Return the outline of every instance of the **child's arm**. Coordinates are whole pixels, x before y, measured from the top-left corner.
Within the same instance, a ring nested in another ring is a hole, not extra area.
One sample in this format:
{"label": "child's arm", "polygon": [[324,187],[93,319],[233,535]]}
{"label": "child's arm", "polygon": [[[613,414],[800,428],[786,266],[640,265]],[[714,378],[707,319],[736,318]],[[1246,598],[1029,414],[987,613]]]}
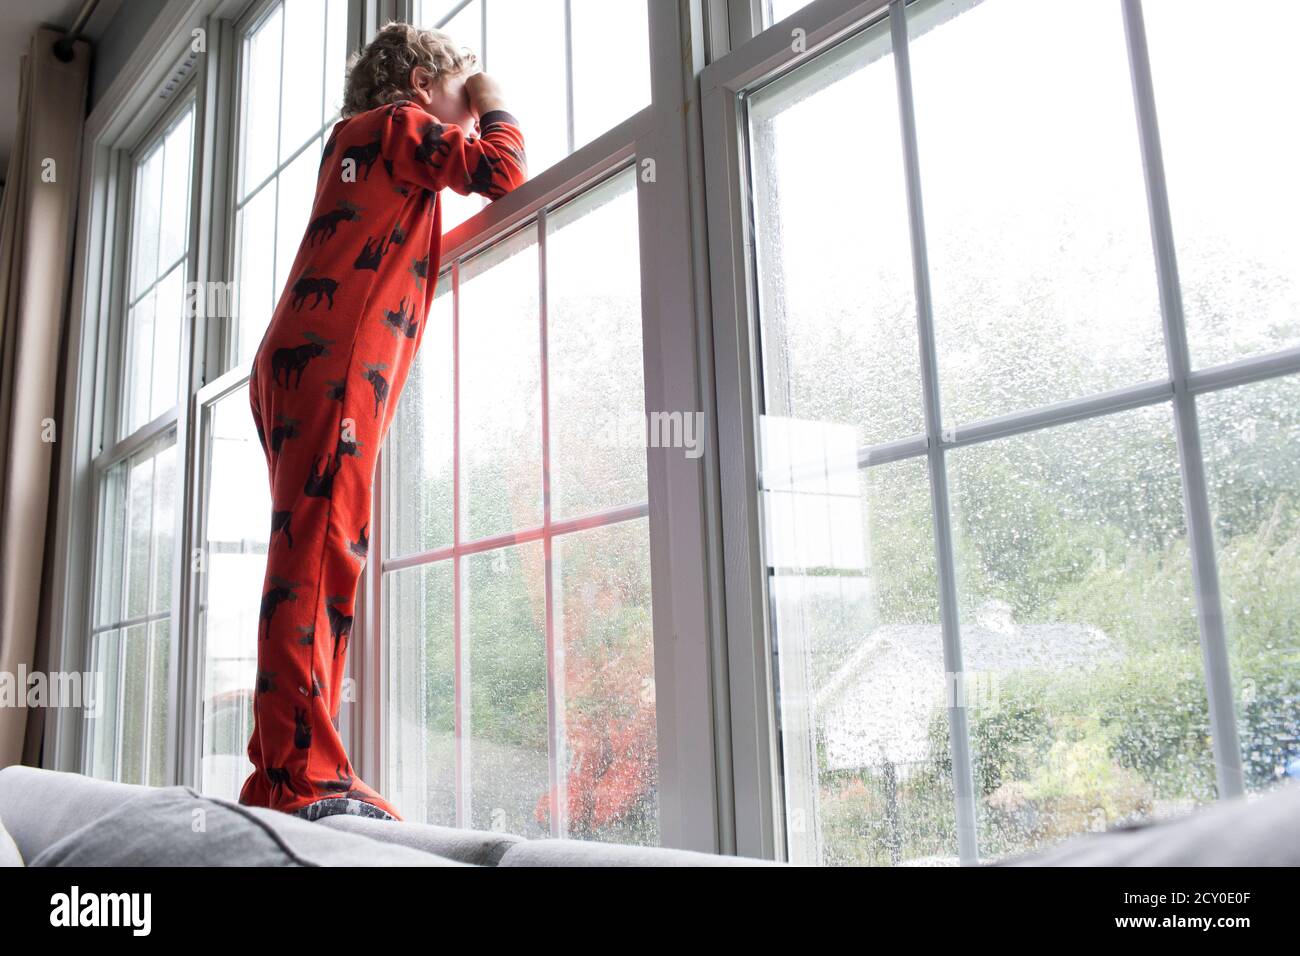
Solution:
{"label": "child's arm", "polygon": [[383,158],[393,178],[435,191],[448,187],[463,195],[477,193],[494,200],[517,188],[527,177],[523,135],[515,118],[505,110],[497,109],[482,113],[479,118],[481,136],[469,136],[458,126],[441,124],[413,103],[399,103],[388,110],[381,134]]}

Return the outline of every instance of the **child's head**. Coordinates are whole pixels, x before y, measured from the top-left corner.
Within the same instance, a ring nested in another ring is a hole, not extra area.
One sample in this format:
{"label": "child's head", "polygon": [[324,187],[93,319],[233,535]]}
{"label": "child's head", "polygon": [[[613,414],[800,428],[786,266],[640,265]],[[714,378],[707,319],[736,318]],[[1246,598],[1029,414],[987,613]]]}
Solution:
{"label": "child's head", "polygon": [[468,127],[474,122],[464,81],[475,72],[477,58],[472,52],[457,47],[448,35],[438,30],[423,30],[404,23],[391,22],[382,28],[370,43],[350,60],[344,93],[343,116],[347,117],[401,100],[411,100],[444,123]]}

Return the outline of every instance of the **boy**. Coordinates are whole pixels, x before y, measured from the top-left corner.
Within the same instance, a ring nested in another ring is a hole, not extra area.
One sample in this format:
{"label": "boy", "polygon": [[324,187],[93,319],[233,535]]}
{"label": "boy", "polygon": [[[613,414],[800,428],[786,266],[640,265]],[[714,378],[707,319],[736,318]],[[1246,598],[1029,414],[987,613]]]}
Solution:
{"label": "boy", "polygon": [[273,509],[266,576],[261,605],[253,730],[248,752],[255,769],[241,788],[240,803],[275,808],[312,819],[340,812],[400,820],[394,808],[355,775],[335,726],[357,585],[369,549],[371,492],[377,456],[422,336],[439,269],[442,187],[498,199],[526,179],[524,145],[518,122],[505,110],[500,90],[445,34],[390,22],[349,66],[342,117],[324,146],[313,210],[287,284],[253,362],[249,401],[269,467]]}

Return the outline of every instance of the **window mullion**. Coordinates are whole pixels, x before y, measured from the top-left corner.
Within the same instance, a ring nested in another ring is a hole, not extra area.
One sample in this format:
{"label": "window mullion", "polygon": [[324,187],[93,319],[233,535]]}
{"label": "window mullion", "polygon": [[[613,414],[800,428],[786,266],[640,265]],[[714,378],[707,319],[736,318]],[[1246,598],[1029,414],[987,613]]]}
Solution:
{"label": "window mullion", "polygon": [[931,491],[945,675],[959,858],[964,865],[978,862],[970,732],[962,687],[964,678],[945,452],[942,442],[942,425],[935,341],[908,44],[908,32],[904,0],[893,0],[890,10],[890,26],[897,81],[911,239]]}
{"label": "window mullion", "polygon": [[[552,514],[551,485],[548,327],[547,264],[547,211],[543,208],[536,222],[539,272],[539,329],[543,518],[544,617],[546,669],[548,737],[548,773],[551,805],[550,828],[552,838],[561,838],[567,831],[567,788],[560,758],[565,746],[565,729],[563,725],[563,673],[559,666],[554,617],[554,556],[551,529]],[[566,0],[566,23],[569,4]],[[573,126],[570,113],[570,132]]]}
{"label": "window mullion", "polygon": [[[468,758],[468,656],[464,652],[462,636],[464,611],[462,597],[464,558],[458,554],[453,559],[453,630],[454,652],[454,745],[456,826],[467,827],[470,819]],[[460,263],[456,260],[451,269],[452,321],[452,383],[453,447],[452,451],[453,485],[453,547],[459,549],[461,537],[461,504],[460,429],[461,424],[459,324],[460,312]]]}
{"label": "window mullion", "polygon": [[572,0],[564,0],[565,67],[566,96],[567,154],[571,154],[576,149],[575,122],[575,101],[573,51],[573,29]]}
{"label": "window mullion", "polygon": [[1238,731],[1235,718],[1230,670],[1205,471],[1195,399],[1188,387],[1190,361],[1164,166],[1156,115],[1153,83],[1141,9],[1137,0],[1124,0],[1123,10],[1147,192],[1167,358],[1174,391],[1174,415],[1209,710],[1211,738],[1219,797],[1242,796],[1245,788]]}

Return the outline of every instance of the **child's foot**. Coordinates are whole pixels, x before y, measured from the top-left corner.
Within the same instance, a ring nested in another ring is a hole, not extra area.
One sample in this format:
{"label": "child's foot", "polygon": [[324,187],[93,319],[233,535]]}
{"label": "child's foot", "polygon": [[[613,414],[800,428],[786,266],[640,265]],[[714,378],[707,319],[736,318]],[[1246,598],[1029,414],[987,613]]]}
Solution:
{"label": "child's foot", "polygon": [[400,818],[376,805],[360,799],[345,797],[330,797],[313,802],[293,812],[292,815],[314,821],[327,816],[342,814],[400,822]]}

